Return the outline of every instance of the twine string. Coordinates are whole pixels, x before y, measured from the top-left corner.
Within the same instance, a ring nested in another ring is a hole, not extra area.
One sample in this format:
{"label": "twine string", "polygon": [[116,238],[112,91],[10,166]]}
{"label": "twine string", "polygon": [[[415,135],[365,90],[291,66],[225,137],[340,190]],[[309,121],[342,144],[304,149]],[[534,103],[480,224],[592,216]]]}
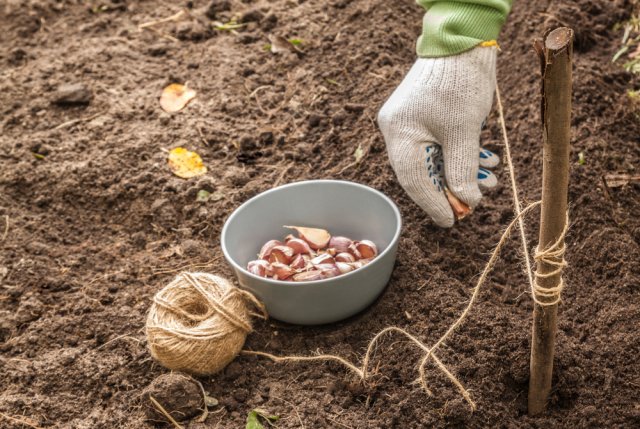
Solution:
{"label": "twine string", "polygon": [[[542,274],[539,269],[534,272],[535,278],[532,294],[532,297],[535,303],[543,307],[555,305],[559,303],[561,299],[561,293],[564,287],[564,280],[561,275],[562,271],[568,265],[564,257],[566,250],[565,237],[569,227],[569,219],[567,214],[563,230],[555,242],[542,251],[536,248],[534,257],[539,267],[545,265],[555,268],[550,271]],[[555,286],[548,287],[540,285],[538,280],[552,277],[560,275],[558,282]]]}
{"label": "twine string", "polygon": [[[565,239],[569,226],[569,216],[567,212],[564,228],[555,243],[543,250],[539,250],[539,246],[535,248],[534,259],[540,267],[542,263],[557,268],[549,273],[541,273],[537,270],[532,269],[523,218],[519,217],[518,221],[524,260],[532,298],[537,305],[544,306],[557,305],[561,299],[561,293],[564,287],[564,279],[560,276],[557,284],[551,287],[541,286],[537,279],[550,277],[560,274],[567,265],[564,256],[566,250]],[[521,214],[521,208],[515,172],[512,160],[503,107],[498,83],[496,79],[496,98],[501,128],[505,147],[506,157],[510,179],[514,204],[514,210],[517,217]]]}
{"label": "twine string", "polygon": [[[252,331],[251,325],[241,319],[224,305],[224,296],[221,297],[214,294],[217,289],[213,288],[205,289],[199,281],[190,273],[183,273],[183,277],[195,290],[199,292],[216,311],[230,323],[240,329],[248,333]],[[239,289],[235,288],[225,292],[225,294],[231,294],[238,293]],[[212,281],[205,278],[203,280],[207,283],[211,283]]]}
{"label": "twine string", "polygon": [[264,307],[253,295],[236,287],[224,278],[206,273],[193,273],[183,272],[157,294],[147,316],[146,331],[152,356],[169,369],[184,371],[198,375],[209,375],[218,372],[234,359],[242,348],[247,335],[251,330],[252,314],[258,317],[265,317]]}

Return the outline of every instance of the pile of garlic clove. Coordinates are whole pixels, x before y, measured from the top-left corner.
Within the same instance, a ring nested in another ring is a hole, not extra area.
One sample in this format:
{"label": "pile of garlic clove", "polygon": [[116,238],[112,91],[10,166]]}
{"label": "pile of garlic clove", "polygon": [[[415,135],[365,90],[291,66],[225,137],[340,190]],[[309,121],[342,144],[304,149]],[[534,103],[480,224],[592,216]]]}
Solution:
{"label": "pile of garlic clove", "polygon": [[343,236],[331,236],[329,232],[323,229],[292,226],[284,226],[298,232],[299,238],[292,235],[287,235],[283,241],[271,240],[263,245],[258,255],[259,259],[248,262],[247,269],[250,273],[262,277],[285,281],[310,281],[326,279],[348,273],[364,266],[377,256],[377,247],[372,241],[368,240],[355,241]]}

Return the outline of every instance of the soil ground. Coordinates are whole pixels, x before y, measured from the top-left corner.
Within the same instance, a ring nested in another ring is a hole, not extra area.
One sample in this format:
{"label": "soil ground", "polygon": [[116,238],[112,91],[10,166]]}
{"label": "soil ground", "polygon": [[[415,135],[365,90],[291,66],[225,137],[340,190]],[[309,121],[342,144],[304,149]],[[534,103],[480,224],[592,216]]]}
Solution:
{"label": "soil ground", "polygon": [[[513,213],[507,173],[498,169],[499,183],[470,218],[449,231],[436,228],[396,183],[374,117],[414,60],[414,40],[420,29],[421,10],[409,0],[233,1],[216,16],[221,23],[241,14],[247,25],[235,31],[211,30],[207,2],[7,0],[0,5],[0,411],[0,428],[24,428],[6,417],[22,417],[41,428],[146,428],[142,390],[166,371],[150,359],[142,329],[151,297],[182,268],[232,275],[220,254],[219,239],[224,219],[246,199],[277,184],[305,179],[338,178],[365,183],[388,194],[399,206],[405,221],[397,264],[387,291],[366,311],[344,322],[322,327],[296,327],[274,321],[258,322],[245,347],[281,354],[337,353],[357,362],[374,333],[389,325],[404,327],[429,343],[439,337],[466,306],[474,280]],[[218,375],[199,379],[220,404],[204,423],[188,422],[188,428],[242,428],[250,409],[260,407],[282,417],[277,427],[335,428],[514,427],[628,428],[640,426],[639,385],[640,183],[606,189],[601,178],[610,173],[638,173],[640,122],[627,92],[640,82],[611,61],[623,33],[613,27],[631,16],[630,1],[518,1],[502,33],[498,75],[522,198],[529,203],[540,198],[541,152],[539,66],[530,44],[548,28],[566,23],[576,30],[570,193],[572,227],[568,239],[567,285],[560,310],[553,390],[547,415],[531,419],[526,413],[531,305],[516,237],[509,243],[467,321],[442,348],[439,356],[470,390],[479,407],[473,415],[449,381],[432,367],[428,379],[435,396],[427,397],[413,381],[419,355],[404,339],[388,337],[377,353],[377,383],[364,389],[343,368],[330,364],[279,364],[253,357],[240,357]],[[210,172],[192,181],[173,177],[166,165],[166,150],[180,145],[200,152]],[[199,94],[183,112],[169,116],[158,107],[159,91],[171,82],[188,82]],[[84,83],[94,96],[86,106],[62,107],[51,103],[56,88],[63,83]],[[302,39],[304,54],[273,54],[264,49],[269,34]],[[503,154],[495,111],[483,136],[485,146]],[[191,15],[141,32],[137,25],[174,14],[187,6]],[[353,154],[360,144],[366,153],[362,161],[353,167]],[[208,202],[195,201],[200,188],[213,192]],[[527,226],[534,243],[537,222],[533,215]]]}

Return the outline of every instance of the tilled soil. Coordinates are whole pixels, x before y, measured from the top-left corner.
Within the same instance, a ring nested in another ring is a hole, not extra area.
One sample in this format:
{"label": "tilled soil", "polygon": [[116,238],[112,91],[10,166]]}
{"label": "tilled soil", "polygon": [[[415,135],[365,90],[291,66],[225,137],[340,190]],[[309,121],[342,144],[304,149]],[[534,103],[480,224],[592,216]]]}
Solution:
{"label": "tilled soil", "polygon": [[[414,40],[420,29],[421,10],[410,1],[315,0],[221,1],[210,11],[206,2],[7,0],[0,7],[0,353],[0,428],[24,428],[7,417],[21,418],[41,428],[153,428],[145,419],[143,389],[166,370],[151,360],[142,329],[151,297],[181,269],[202,270],[232,276],[219,251],[220,230],[226,217],[246,199],[278,184],[306,179],[337,178],[365,183],[389,195],[400,206],[404,223],[397,264],[387,291],[367,311],[344,322],[318,327],[297,327],[274,321],[258,322],[245,347],[280,354],[336,353],[357,362],[374,333],[389,325],[405,328],[430,344],[443,334],[465,306],[476,277],[513,213],[507,171],[498,169],[499,183],[470,218],[449,231],[436,228],[395,182],[375,120],[376,112],[414,61]],[[430,398],[414,382],[419,353],[401,337],[385,338],[374,361],[379,375],[365,388],[341,366],[321,363],[279,364],[257,357],[239,357],[219,375],[199,379],[219,404],[204,423],[188,422],[187,428],[242,428],[249,410],[259,407],[282,417],[277,427],[336,428],[507,427],[631,428],[640,426],[639,375],[640,198],[638,182],[608,189],[602,177],[614,173],[637,174],[640,151],[638,110],[626,93],[639,82],[611,61],[623,33],[613,27],[631,16],[631,1],[567,1],[517,2],[502,35],[498,74],[522,199],[530,203],[540,198],[541,154],[539,65],[530,44],[548,28],[568,24],[576,30],[570,193],[572,227],[568,239],[567,285],[560,310],[553,390],[547,415],[531,419],[526,413],[531,310],[517,236],[508,245],[466,322],[441,349],[438,355],[466,386],[479,406],[473,414],[450,382],[437,369],[429,367]],[[166,165],[166,150],[182,145],[201,154],[210,172],[202,177],[185,181],[172,175]],[[199,94],[182,112],[169,116],[158,107],[159,91],[171,82],[188,82]],[[53,104],[59,84],[84,84],[93,95],[72,106]],[[265,49],[270,34],[303,39],[302,53],[272,53]],[[497,117],[494,111],[482,141],[489,148],[503,154]],[[233,31],[211,29],[212,19],[226,23],[236,15],[246,25]],[[171,16],[184,6],[190,13],[141,31],[137,25]],[[536,215],[527,222],[532,243],[536,243]],[[209,202],[195,201],[201,188],[213,193]],[[366,156],[354,166],[354,153],[360,145]]]}

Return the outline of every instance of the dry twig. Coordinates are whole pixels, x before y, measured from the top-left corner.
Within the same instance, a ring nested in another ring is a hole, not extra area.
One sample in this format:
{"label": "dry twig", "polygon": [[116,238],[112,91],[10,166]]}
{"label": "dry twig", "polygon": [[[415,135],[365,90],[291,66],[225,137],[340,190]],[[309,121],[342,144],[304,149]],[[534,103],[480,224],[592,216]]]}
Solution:
{"label": "dry twig", "polygon": [[5,241],[7,237],[9,229],[9,215],[5,215],[5,227],[1,242],[2,241]]}
{"label": "dry twig", "polygon": [[141,29],[146,29],[154,26],[160,24],[172,21],[175,21],[179,19],[185,14],[185,10],[180,10],[180,11],[168,17],[162,19],[150,21],[142,24],[138,25],[138,29],[143,30]]}
{"label": "dry twig", "polygon": [[79,118],[65,122],[53,128],[52,130],[57,130],[65,128],[69,126],[74,125],[77,123],[89,121],[98,117],[102,115],[107,112],[101,112],[85,118]]}
{"label": "dry twig", "polygon": [[26,426],[35,429],[41,429],[40,427],[34,424],[27,420],[9,416],[0,412],[0,417],[2,417],[12,422]]}
{"label": "dry twig", "polygon": [[173,424],[176,429],[184,429],[184,427],[177,422],[166,410],[153,396],[149,395],[149,398],[152,403],[157,410],[161,413]]}

